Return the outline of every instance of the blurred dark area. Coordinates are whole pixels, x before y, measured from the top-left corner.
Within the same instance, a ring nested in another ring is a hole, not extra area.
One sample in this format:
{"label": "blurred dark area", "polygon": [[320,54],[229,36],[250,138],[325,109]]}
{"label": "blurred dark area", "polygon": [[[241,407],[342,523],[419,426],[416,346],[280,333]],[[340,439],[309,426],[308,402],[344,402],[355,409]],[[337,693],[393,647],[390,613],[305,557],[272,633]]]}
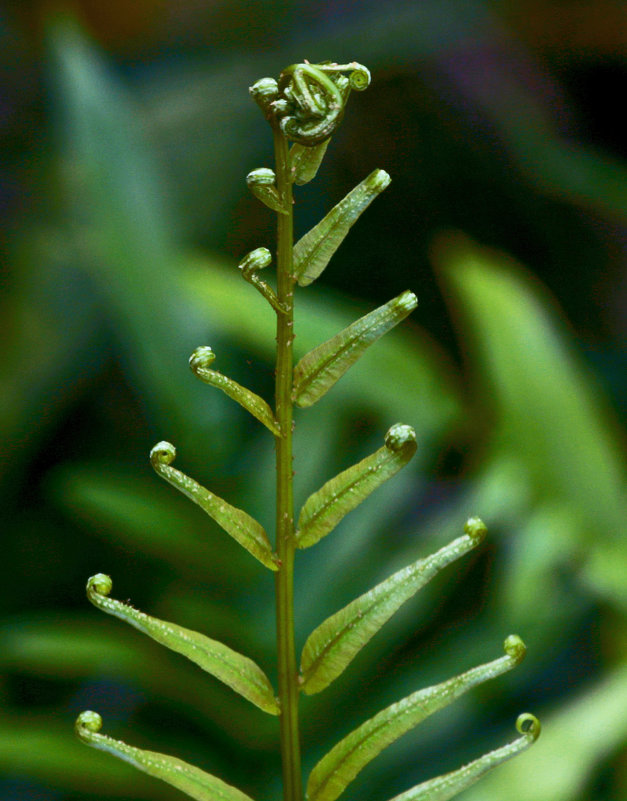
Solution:
{"label": "blurred dark area", "polygon": [[624,440],[627,225],[627,122],[619,115],[627,89],[627,5],[621,2],[514,0],[347,2],[43,1],[0,6],[0,224],[1,228],[0,473],[4,551],[0,664],[0,799],[66,801],[175,798],[177,792],[75,742],[72,721],[85,707],[99,710],[112,736],[193,762],[257,798],[280,798],[277,725],[218,682],[89,606],[83,591],[88,576],[103,571],[114,577],[113,596],[207,634],[256,659],[274,680],[273,582],[210,521],[152,473],[147,454],[158,439],[175,442],[181,468],[273,529],[272,439],[230,401],[194,381],[186,362],[196,345],[212,344],[219,370],[271,399],[274,339],[272,314],[234,267],[250,249],[274,245],[274,215],[248,193],[244,176],[255,167],[272,166],[271,131],[247,92],[253,81],[304,59],[364,62],[374,77],[368,91],[353,95],[316,180],[296,191],[296,234],[302,235],[376,166],[390,173],[393,183],[361,218],[315,286],[298,292],[297,340],[300,355],[367,311],[410,287],[420,300],[410,321],[375,347],[325,399],[297,416],[297,501],[380,444],[384,431],[399,419],[415,427],[420,440],[415,464],[354,513],[320,546],[299,554],[297,613],[298,646],[320,621],[394,571],[456,536],[472,513],[485,518],[491,534],[475,555],[451,568],[400,611],[328,691],[303,701],[306,768],[367,716],[413,691],[498,656],[503,638],[516,631],[528,643],[528,658],[516,671],[435,716],[380,756],[349,788],[356,798],[384,800],[439,772],[446,772],[511,738],[517,713],[529,710],[542,719],[545,732],[531,751],[493,774],[462,798],[516,801],[612,801],[627,797],[627,772],[621,757],[627,742],[626,581]]}

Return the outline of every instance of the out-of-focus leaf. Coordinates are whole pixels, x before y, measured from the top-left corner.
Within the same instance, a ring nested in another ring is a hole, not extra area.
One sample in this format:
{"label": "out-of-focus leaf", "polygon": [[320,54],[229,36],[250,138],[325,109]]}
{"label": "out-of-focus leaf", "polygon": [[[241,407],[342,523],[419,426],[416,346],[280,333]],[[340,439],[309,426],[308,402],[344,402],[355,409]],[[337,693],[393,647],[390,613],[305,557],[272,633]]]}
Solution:
{"label": "out-of-focus leaf", "polygon": [[528,748],[535,742],[540,732],[540,725],[537,719],[528,714],[524,714],[519,717],[516,725],[521,735],[518,739],[479,758],[457,770],[425,782],[395,797],[390,801],[447,801],[474,784],[483,776],[496,767],[518,755]]}
{"label": "out-of-focus leaf", "polygon": [[226,646],[199,633],[170,622],[160,620],[143,613],[129,605],[108,597],[112,586],[111,578],[103,574],[97,574],[89,579],[87,586],[87,597],[100,610],[119,618],[168,648],[183,655],[220,680],[264,711],[276,715],[280,713],[272,686],[263,671],[251,660]]}
{"label": "out-of-focus leaf", "polygon": [[407,316],[417,305],[417,297],[411,292],[407,291],[361,318],[329,340],[303,356],[294,369],[294,387],[292,395],[294,402],[301,407],[309,407],[326,393],[364,353],[368,347],[379,339]]}
{"label": "out-of-focus leaf", "polygon": [[[72,166],[73,183],[64,194],[71,204],[71,222],[89,245],[83,264],[97,283],[112,318],[112,329],[123,344],[123,357],[130,373],[139,383],[152,411],[171,427],[174,423],[184,431],[190,420],[202,420],[203,398],[192,386],[183,404],[181,388],[190,380],[185,368],[186,357],[207,333],[198,305],[181,283],[175,266],[175,211],[165,203],[166,193],[151,155],[150,146],[141,129],[141,115],[96,50],[74,24],[65,19],[50,26],[48,39],[51,58],[49,75],[65,158]],[[221,406],[217,405],[211,421],[218,426]]]}
{"label": "out-of-focus leaf", "polygon": [[71,733],[71,719],[63,726],[47,717],[38,720],[29,715],[28,719],[24,716],[20,719],[0,719],[0,770],[6,775],[30,776],[59,790],[66,790],[71,793],[79,792],[89,797],[100,798],[107,796],[144,801],[171,801],[171,793],[143,776],[138,777],[135,771],[120,762],[112,764],[110,760],[85,748]]}
{"label": "out-of-focus leaf", "polygon": [[603,679],[591,685],[583,692],[573,698],[563,698],[560,707],[551,714],[542,714],[544,726],[542,744],[533,754],[514,761],[488,777],[478,787],[467,794],[466,801],[483,801],[487,798],[504,799],[511,801],[536,801],[541,798],[556,801],[578,801],[592,796],[585,790],[594,772],[607,758],[623,749],[627,740],[627,717],[624,712],[627,704],[627,664],[622,663]]}
{"label": "out-of-focus leaf", "polygon": [[591,534],[614,541],[621,536],[625,517],[624,497],[625,480],[613,422],[581,365],[577,363],[555,318],[548,310],[549,301],[503,258],[473,247],[468,242],[456,240],[443,243],[441,273],[455,305],[462,313],[462,334],[478,383],[476,390],[491,408],[496,429],[494,445],[518,459],[528,472],[530,483],[537,498],[545,498],[552,504],[560,503],[569,516],[574,538],[584,545]]}
{"label": "out-of-focus leaf", "polygon": [[451,703],[473,687],[498,676],[512,669],[522,661],[526,649],[519,637],[511,636],[504,643],[506,655],[489,663],[481,665],[440,684],[416,692],[380,712],[342,740],[315,766],[308,780],[307,793],[309,801],[335,801],[360,771],[383,750],[432,714]]}
{"label": "out-of-focus leaf", "polygon": [[22,619],[5,625],[0,631],[0,669],[51,679],[89,680],[94,677],[112,677],[141,687],[155,698],[176,705],[181,712],[199,724],[212,728],[218,726],[223,738],[227,736],[247,747],[272,751],[275,746],[276,732],[273,718],[262,716],[239,695],[225,693],[222,684],[207,679],[207,675],[196,670],[192,663],[177,659],[168,651],[117,626],[111,628],[108,620],[87,620],[83,617],[55,615],[54,619],[34,620]]}
{"label": "out-of-focus leaf", "polygon": [[293,260],[293,272],[300,286],[308,286],[321,274],[357,219],[370,204],[390,183],[390,176],[383,170],[376,169],[352,190],[312,229],[299,240],[294,247]]}
{"label": "out-of-focus leaf", "polygon": [[244,511],[229,504],[171,465],[176,455],[176,451],[173,445],[167,442],[160,442],[150,451],[151,464],[159,475],[199,506],[233,538],[265,566],[274,571],[278,570],[278,564],[265,531],[259,523]]}
{"label": "out-of-focus leaf", "polygon": [[398,609],[443,568],[478,545],[485,537],[486,529],[481,520],[472,517],[465,526],[466,533],[430,556],[419,560],[394,574],[326,620],[310,635],[304,646],[301,660],[302,690],[309,694],[319,692],[339,676],[355,656]]}
{"label": "out-of-focus leaf", "polygon": [[[459,397],[450,366],[424,334],[416,336],[415,328],[411,336],[409,331],[394,331],[380,341],[375,349],[362,356],[360,370],[349,371],[334,389],[333,398],[338,407],[360,406],[396,419],[409,419],[416,430],[419,441],[428,444],[444,432],[459,415]],[[262,299],[255,297],[234,267],[225,268],[196,259],[185,274],[187,287],[205,307],[211,308],[214,323],[224,335],[268,360],[272,358],[275,333],[275,316]],[[312,287],[297,298],[294,329],[297,343],[305,352],[314,348],[322,341],[329,339],[363,313],[346,299],[336,299],[327,292],[321,294]],[[240,314],[243,307],[247,309],[247,315]],[[390,385],[394,387],[394,393],[389,392]]]}
{"label": "out-of-focus leaf", "polygon": [[250,797],[234,787],[192,765],[172,756],[138,748],[100,733],[102,722],[101,716],[94,712],[87,711],[80,714],[76,724],[76,731],[80,739],[88,745],[116,756],[140,770],[173,786],[197,801],[251,801]]}
{"label": "out-of-focus leaf", "polygon": [[179,574],[199,579],[217,581],[229,576],[237,576],[242,583],[258,573],[255,564],[243,553],[233,548],[224,548],[224,538],[211,537],[197,524],[204,519],[187,500],[172,499],[170,491],[157,483],[152,473],[148,481],[129,473],[128,469],[106,463],[93,463],[57,468],[50,475],[48,483],[53,500],[74,519],[78,518],[86,523],[93,534],[115,542],[121,547],[131,548],[176,569]]}
{"label": "out-of-focus leaf", "polygon": [[[99,370],[106,357],[103,349],[101,323],[95,301],[84,281],[76,280],[66,262],[71,257],[61,236],[44,235],[30,229],[28,235],[35,270],[28,264],[28,278],[16,293],[4,291],[0,311],[3,322],[3,347],[0,353],[0,422],[4,443],[0,459],[0,481],[16,482],[43,437],[51,431],[76,389],[75,382],[78,373],[83,380]],[[27,269],[20,264],[19,271],[26,274]]]}
{"label": "out-of-focus leaf", "polygon": [[324,484],[322,488],[308,498],[300,512],[295,540],[297,548],[305,548],[309,547],[331,532],[342,518],[354,509],[387,480],[391,478],[410,461],[416,450],[416,439],[414,430],[409,426],[397,424],[386,433],[384,447],[349,468]]}

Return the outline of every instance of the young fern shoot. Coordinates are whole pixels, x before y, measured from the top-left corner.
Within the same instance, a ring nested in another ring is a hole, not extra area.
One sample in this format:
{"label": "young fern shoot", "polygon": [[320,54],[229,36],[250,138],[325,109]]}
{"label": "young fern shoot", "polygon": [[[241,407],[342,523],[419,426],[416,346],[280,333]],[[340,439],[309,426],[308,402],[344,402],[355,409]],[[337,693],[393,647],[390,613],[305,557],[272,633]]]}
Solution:
{"label": "young fern shoot", "polygon": [[[306,500],[296,519],[293,498],[292,450],[295,406],[306,409],[325,395],[370,346],[405,318],[417,305],[416,296],[408,290],[348,326],[294,363],[294,285],[306,287],[319,277],[359,216],[391,182],[384,170],[374,170],[294,245],[293,238],[293,185],[301,186],[314,179],[332,135],[342,119],[350,93],[368,88],[371,74],[361,64],[305,63],[289,66],[277,79],[263,78],[249,89],[271,126],[274,140],[275,169],[261,168],[249,172],[246,181],[253,194],[277,215],[276,290],[260,278],[259,272],[271,264],[272,254],[264,246],[250,252],[239,265],[242,276],[264,297],[277,321],[275,408],[258,395],[211,368],[216,357],[209,346],[199,346],[190,357],[190,368],[201,381],[224,392],[266,427],[276,442],[276,533],[273,547],[263,526],[246,511],[234,507],[173,466],[176,450],[168,441],[156,444],[149,457],[156,472],[203,510],[275,577],[278,683],[276,692],[264,671],[249,658],[200,633],[155,618],[109,597],[113,581],[102,573],[88,579],[87,598],[102,611],[115,616],[195,663],[265,712],[279,717],[284,801],[303,801],[299,712],[299,695],[318,693],[338,678],[393,614],[441,570],[480,544],[488,532],[480,518],[469,518],[462,535],[433,554],[419,559],[369,590],[321,623],[307,638],[297,667],[294,627],[294,563],[296,550],[310,547],[332,532],[342,519],[411,461],[417,447],[415,431],[409,424],[397,423],[389,428],[381,448],[329,480]],[[361,771],[381,751],[432,714],[475,687],[514,668],[524,657],[525,647],[519,637],[511,634],[504,642],[505,655],[401,699],[372,717],[335,745],[314,767],[306,782],[308,801],[335,801]],[[250,797],[226,782],[174,757],[140,749],[100,733],[102,720],[95,711],[80,714],[75,729],[83,742],[114,755],[200,801],[251,801]],[[516,724],[521,737],[463,767],[410,789],[390,801],[445,801],[477,781],[484,773],[524,750],[537,738],[541,727],[533,715],[522,714]]]}

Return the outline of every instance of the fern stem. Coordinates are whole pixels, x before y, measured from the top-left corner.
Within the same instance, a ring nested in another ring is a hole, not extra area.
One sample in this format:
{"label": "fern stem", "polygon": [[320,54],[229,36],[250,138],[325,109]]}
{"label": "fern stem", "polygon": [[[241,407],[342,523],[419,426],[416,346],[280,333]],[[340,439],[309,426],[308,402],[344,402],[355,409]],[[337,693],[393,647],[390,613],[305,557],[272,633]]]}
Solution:
{"label": "fern stem", "polygon": [[277,258],[277,297],[282,309],[277,315],[276,416],[283,436],[276,437],[276,473],[277,477],[276,502],[276,551],[281,564],[276,576],[277,639],[279,696],[281,707],[281,748],[284,794],[284,801],[302,801],[303,795],[302,784],[298,711],[299,692],[294,640],[293,587],[294,552],[295,548],[293,495],[292,446],[293,406],[291,397],[293,378],[293,299],[294,289],[293,268],[293,226],[292,185],[289,168],[288,142],[281,131],[275,126],[274,131],[277,189],[284,213],[278,213]]}

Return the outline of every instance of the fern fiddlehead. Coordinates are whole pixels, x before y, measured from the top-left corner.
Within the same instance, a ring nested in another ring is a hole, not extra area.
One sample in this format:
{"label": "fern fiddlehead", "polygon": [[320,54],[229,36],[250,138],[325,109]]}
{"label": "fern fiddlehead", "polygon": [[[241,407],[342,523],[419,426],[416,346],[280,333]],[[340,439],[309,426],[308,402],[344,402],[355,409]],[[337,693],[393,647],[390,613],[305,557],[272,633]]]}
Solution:
{"label": "fern fiddlehead", "polygon": [[[488,532],[482,520],[472,516],[457,539],[393,574],[322,622],[307,638],[297,667],[294,631],[294,563],[296,550],[311,547],[336,528],[340,521],[410,462],[418,447],[413,427],[398,422],[387,431],[383,447],[332,478],[308,497],[297,518],[294,511],[292,457],[295,407],[306,409],[320,400],[377,340],[406,318],[417,306],[416,296],[408,290],[359,319],[294,362],[294,286],[306,287],[319,277],[356,220],[391,181],[385,170],[374,170],[297,243],[293,243],[293,188],[311,181],[342,118],[351,90],[362,91],[370,85],[370,72],[359,63],[303,62],[286,67],[277,79],[261,78],[249,90],[273,129],[275,169],[263,167],[250,171],[245,181],[255,197],[277,215],[276,290],[258,275],[273,262],[268,248],[253,249],[239,264],[241,276],[262,295],[276,316],[275,406],[213,368],[215,354],[208,345],[195,349],[189,367],[200,381],[225,393],[266,427],[274,438],[276,453],[276,532],[274,550],[263,526],[244,510],[236,508],[173,466],[176,451],[172,443],[160,442],[151,451],[150,460],[157,474],[196,504],[275,576],[278,688],[276,694],[264,671],[247,657],[202,634],[150,616],[110,597],[111,578],[101,573],[88,580],[87,597],[98,609],[121,619],[158,642],[196,663],[264,712],[279,717],[284,801],[303,801],[298,696],[319,693],[349,668],[354,657],[404,604],[437,573],[481,544]],[[307,783],[308,801],[334,801],[370,760],[420,722],[471,689],[516,667],[526,654],[522,639],[511,634],[504,642],[505,655],[408,696],[376,714],[335,745],[315,766]],[[252,801],[239,789],[177,758],[140,749],[100,733],[102,721],[97,712],[82,712],[76,724],[77,735],[87,744],[109,752],[201,801]],[[525,713],[517,719],[518,739],[460,768],[410,789],[391,801],[447,801],[489,770],[530,746],[541,732],[537,718]]]}

